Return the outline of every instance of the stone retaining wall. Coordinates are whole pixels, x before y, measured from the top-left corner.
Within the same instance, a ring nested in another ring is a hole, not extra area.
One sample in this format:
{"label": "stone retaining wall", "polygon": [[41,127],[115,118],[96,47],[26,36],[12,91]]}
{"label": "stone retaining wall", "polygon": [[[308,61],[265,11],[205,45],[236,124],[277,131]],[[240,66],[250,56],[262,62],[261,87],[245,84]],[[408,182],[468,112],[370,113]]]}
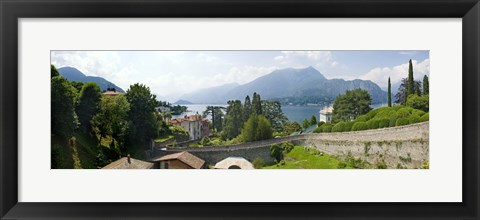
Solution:
{"label": "stone retaining wall", "polygon": [[181,151],[187,151],[205,160],[208,165],[212,165],[228,157],[243,157],[251,162],[257,157],[261,158],[268,163],[273,161],[270,155],[270,145],[283,143],[291,141],[295,144],[318,148],[320,150],[333,155],[344,158],[348,155],[365,160],[372,164],[384,163],[389,168],[420,168],[423,163],[429,160],[429,122],[424,122],[416,124],[398,127],[371,130],[352,132],[326,133],[310,134],[302,134],[293,136],[276,138],[267,140],[228,146],[193,148],[168,148],[164,150],[155,150],[150,156],[155,157]]}

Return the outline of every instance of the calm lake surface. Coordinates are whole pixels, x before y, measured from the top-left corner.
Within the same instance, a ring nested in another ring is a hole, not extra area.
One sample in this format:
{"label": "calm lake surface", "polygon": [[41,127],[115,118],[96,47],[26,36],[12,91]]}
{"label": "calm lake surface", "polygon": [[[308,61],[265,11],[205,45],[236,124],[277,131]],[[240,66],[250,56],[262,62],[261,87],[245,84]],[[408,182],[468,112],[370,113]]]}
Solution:
{"label": "calm lake surface", "polygon": [[[313,114],[319,120],[319,111],[325,107],[323,106],[303,106],[283,105],[282,110],[286,116],[290,121],[296,121],[301,124],[304,118],[310,119]],[[188,107],[188,111],[180,115],[173,115],[172,118],[178,118],[183,117],[187,115],[197,114],[195,113],[202,114],[206,110],[207,106],[213,106],[210,104],[191,104],[189,105],[182,105]],[[388,105],[386,103],[371,105],[373,109]],[[220,106],[227,107],[227,105],[213,105],[214,106]],[[210,115],[208,118],[211,119]]]}

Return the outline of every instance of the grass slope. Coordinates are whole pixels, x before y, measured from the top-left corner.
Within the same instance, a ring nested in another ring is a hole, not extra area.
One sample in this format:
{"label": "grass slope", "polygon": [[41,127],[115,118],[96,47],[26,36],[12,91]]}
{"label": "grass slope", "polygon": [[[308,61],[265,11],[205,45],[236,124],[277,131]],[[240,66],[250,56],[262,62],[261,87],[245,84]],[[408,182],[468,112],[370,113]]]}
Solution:
{"label": "grass slope", "polygon": [[337,169],[340,160],[336,159],[336,158],[325,153],[321,156],[321,152],[316,149],[310,148],[306,148],[302,146],[295,146],[291,151],[284,156],[283,162],[270,166],[263,167],[263,169]]}

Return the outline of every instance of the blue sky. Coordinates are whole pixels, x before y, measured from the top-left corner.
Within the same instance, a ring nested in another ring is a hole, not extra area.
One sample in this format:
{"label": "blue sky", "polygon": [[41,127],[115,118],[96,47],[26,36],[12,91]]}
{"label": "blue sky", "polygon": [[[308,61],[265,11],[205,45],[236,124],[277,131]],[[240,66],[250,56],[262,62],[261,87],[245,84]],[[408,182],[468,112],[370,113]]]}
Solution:
{"label": "blue sky", "polygon": [[419,80],[430,73],[429,51],[423,51],[51,51],[51,61],[57,68],[65,66],[75,67],[87,75],[103,77],[126,90],[132,84],[139,82],[147,85],[161,100],[174,101],[183,94],[200,89],[236,82],[240,84],[247,83],[259,77],[278,69],[289,68],[304,68],[310,66],[315,68],[328,78],[342,78],[346,80],[359,79],[370,80],[376,83],[382,88],[386,88],[388,76],[394,85],[407,75],[408,67],[408,60],[412,59],[414,66],[414,77]]}

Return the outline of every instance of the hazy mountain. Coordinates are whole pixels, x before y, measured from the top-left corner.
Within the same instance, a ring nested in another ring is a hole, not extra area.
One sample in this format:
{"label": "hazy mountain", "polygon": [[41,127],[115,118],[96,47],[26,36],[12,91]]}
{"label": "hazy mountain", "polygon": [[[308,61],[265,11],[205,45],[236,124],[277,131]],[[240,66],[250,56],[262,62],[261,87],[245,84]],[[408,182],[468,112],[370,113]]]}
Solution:
{"label": "hazy mountain", "polygon": [[192,102],[185,100],[179,99],[181,100],[179,100],[172,104],[182,105],[193,104]]}
{"label": "hazy mountain", "polygon": [[230,84],[225,84],[221,86],[213,87],[205,89],[198,90],[194,92],[183,95],[180,98],[180,100],[188,101],[189,102],[199,104],[211,104],[226,103],[226,98],[225,94],[229,91],[235,88],[240,85],[237,83],[228,83]]}
{"label": "hazy mountain", "polygon": [[59,73],[68,80],[70,81],[87,82],[95,82],[99,86],[101,91],[105,91],[108,87],[112,87],[116,89],[117,91],[121,92],[125,92],[124,90],[117,86],[113,83],[101,77],[89,76],[87,76],[77,69],[72,67],[63,67],[58,69]]}
{"label": "hazy mountain", "polygon": [[229,84],[223,86],[206,89],[191,93],[187,96],[182,96],[182,99],[188,100],[194,103],[226,103],[227,100],[236,99],[243,101],[246,95],[251,95],[255,92],[259,93],[263,99],[273,99],[282,100],[282,98],[288,98],[288,100],[302,99],[303,103],[312,102],[320,102],[320,100],[334,100],[336,96],[345,92],[345,91],[360,88],[368,91],[372,98],[372,103],[384,103],[387,99],[387,93],[381,89],[378,85],[369,80],[359,80],[359,79],[348,81],[341,79],[334,79],[328,80],[318,71],[312,67],[301,69],[295,69],[291,68],[278,70],[258,78],[246,84],[236,86]]}

